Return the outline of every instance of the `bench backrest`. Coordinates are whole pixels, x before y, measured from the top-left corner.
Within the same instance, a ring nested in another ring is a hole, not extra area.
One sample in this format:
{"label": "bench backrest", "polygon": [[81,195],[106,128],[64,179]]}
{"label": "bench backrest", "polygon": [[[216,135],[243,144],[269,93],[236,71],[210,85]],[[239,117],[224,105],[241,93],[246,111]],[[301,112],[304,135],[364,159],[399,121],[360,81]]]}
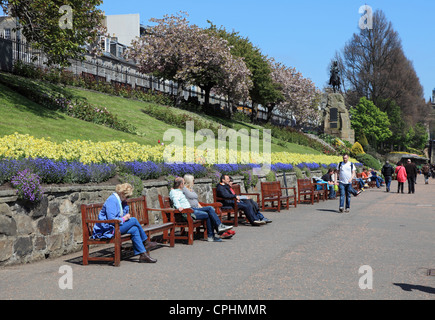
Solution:
{"label": "bench backrest", "polygon": [[88,223],[89,220],[98,220],[99,213],[103,207],[103,203],[98,203],[100,204],[87,204],[89,205],[83,204],[81,205],[82,223],[83,231],[85,236],[88,238],[92,235],[95,223]]}
{"label": "bench backrest", "polygon": [[[161,209],[173,209],[173,205],[171,200],[169,196],[166,196],[158,195],[160,205]],[[183,217],[183,215],[177,214],[174,215],[175,222],[179,223],[181,222],[185,222],[185,220]],[[162,215],[166,215],[166,219],[169,220],[170,218],[169,214],[165,213],[167,212],[162,212]],[[178,212],[180,211],[175,211]]]}
{"label": "bench backrest", "polygon": [[279,181],[275,181],[271,182],[261,182],[261,190],[262,196],[266,197],[271,196],[280,195],[281,193],[281,186]]}
{"label": "bench backrest", "polygon": [[[129,212],[131,216],[136,218],[140,224],[144,225],[148,225],[149,223],[148,213],[146,201],[146,196],[140,196],[142,197],[127,199],[127,203],[129,207]],[[88,234],[92,236],[93,228],[95,223],[87,221],[92,220],[97,220],[100,212],[104,204],[102,203],[97,204],[85,204],[81,205],[82,220],[83,230],[87,230]]]}
{"label": "bench backrest", "polygon": [[167,209],[172,208],[172,204],[169,196],[165,196],[159,195],[159,199],[160,207],[163,209]]}
{"label": "bench backrest", "polygon": [[298,191],[306,191],[314,189],[312,183],[310,179],[297,179]]}
{"label": "bench backrest", "polygon": [[212,187],[213,195],[213,202],[217,202],[217,190],[215,186],[213,189]]}
{"label": "bench backrest", "polygon": [[127,199],[127,203],[129,207],[129,212],[131,216],[136,218],[142,226],[143,225],[148,225],[149,223],[148,211],[147,206],[146,198],[145,196],[141,196],[136,198]]}
{"label": "bench backrest", "polygon": [[236,195],[240,195],[241,193],[241,188],[239,184],[234,184],[233,183],[232,188]]}

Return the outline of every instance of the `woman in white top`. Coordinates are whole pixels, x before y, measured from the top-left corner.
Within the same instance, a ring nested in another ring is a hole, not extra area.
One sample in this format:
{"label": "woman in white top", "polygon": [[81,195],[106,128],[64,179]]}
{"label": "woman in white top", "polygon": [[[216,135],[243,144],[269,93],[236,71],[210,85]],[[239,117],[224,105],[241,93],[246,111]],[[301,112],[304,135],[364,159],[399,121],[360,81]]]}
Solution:
{"label": "woman in white top", "polygon": [[193,209],[197,219],[203,219],[207,216],[208,241],[219,242],[222,240],[214,235],[215,229],[218,234],[222,234],[227,231],[233,228],[232,226],[227,226],[221,223],[221,222],[213,207],[211,206],[202,207],[199,202],[198,195],[193,189],[194,181],[194,176],[187,174],[184,177],[184,187],[182,190],[192,209]]}

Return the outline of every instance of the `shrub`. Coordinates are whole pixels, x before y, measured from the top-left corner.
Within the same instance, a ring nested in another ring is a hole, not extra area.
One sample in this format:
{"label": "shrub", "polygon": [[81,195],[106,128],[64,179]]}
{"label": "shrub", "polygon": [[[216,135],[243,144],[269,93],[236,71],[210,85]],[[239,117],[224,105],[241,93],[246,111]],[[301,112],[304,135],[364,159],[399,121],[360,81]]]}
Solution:
{"label": "shrub", "polygon": [[271,170],[272,171],[269,171],[265,178],[266,178],[266,181],[269,182],[273,182],[277,180],[275,172]]}
{"label": "shrub", "polygon": [[18,199],[28,202],[35,203],[41,201],[43,196],[43,190],[40,185],[40,181],[39,177],[35,174],[31,173],[30,169],[25,169],[25,170],[18,172],[16,176],[12,177],[12,181],[11,182],[13,186],[17,189],[17,193]]}
{"label": "shrub", "polygon": [[355,156],[360,155],[358,154],[363,154],[365,153],[363,148],[361,144],[359,142],[355,142],[351,149],[351,153]]}
{"label": "shrub", "polygon": [[364,164],[364,166],[375,169],[376,170],[380,170],[382,167],[381,163],[375,158],[369,154],[363,153],[365,154],[358,154],[360,155],[356,156],[357,160]]}
{"label": "shrub", "polygon": [[141,178],[137,176],[129,174],[124,174],[126,175],[121,175],[120,178],[121,183],[128,183],[132,185],[133,187],[134,188],[132,197],[138,197],[142,195],[143,189],[143,184]]}
{"label": "shrub", "polygon": [[253,174],[252,175],[252,170],[248,170],[241,173],[244,177],[244,183],[245,189],[247,192],[249,188],[254,187],[257,185],[258,181],[258,176]]}
{"label": "shrub", "polygon": [[296,174],[296,178],[299,179],[303,179],[304,177],[302,171],[299,167],[295,166],[297,167],[294,167],[294,171]]}
{"label": "shrub", "polygon": [[358,142],[363,146],[361,147],[366,148],[369,144],[367,139],[365,135],[363,133],[362,135],[359,139]]}

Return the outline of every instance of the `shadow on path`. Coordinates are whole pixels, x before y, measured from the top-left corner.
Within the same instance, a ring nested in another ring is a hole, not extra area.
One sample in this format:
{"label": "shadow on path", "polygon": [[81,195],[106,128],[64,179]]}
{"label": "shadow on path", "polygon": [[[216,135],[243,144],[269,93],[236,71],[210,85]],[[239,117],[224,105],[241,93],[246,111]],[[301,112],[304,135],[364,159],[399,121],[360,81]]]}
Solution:
{"label": "shadow on path", "polygon": [[402,290],[407,291],[417,290],[420,291],[431,294],[435,294],[435,288],[419,285],[415,285],[403,283],[393,283],[394,285],[399,286]]}

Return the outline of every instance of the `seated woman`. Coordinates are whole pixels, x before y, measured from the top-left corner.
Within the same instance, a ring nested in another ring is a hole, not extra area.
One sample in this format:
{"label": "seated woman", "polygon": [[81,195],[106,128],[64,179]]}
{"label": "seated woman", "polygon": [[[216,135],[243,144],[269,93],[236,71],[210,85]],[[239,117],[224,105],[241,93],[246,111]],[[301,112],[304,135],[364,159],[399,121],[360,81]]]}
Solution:
{"label": "seated woman", "polygon": [[218,237],[215,236],[214,231],[217,230],[218,234],[223,233],[232,228],[232,226],[226,226],[222,224],[213,208],[214,207],[193,207],[188,200],[183,192],[184,186],[184,179],[178,176],[174,181],[174,185],[173,189],[169,193],[170,198],[175,208],[181,211],[188,208],[192,208],[193,210],[194,219],[202,220],[206,220],[208,241],[211,242],[221,242],[222,240]]}
{"label": "seated woman", "polygon": [[[154,263],[158,260],[151,258],[148,251],[157,246],[157,243],[148,241],[148,238],[137,219],[129,215],[129,207],[126,202],[127,198],[131,196],[133,192],[133,187],[127,183],[116,185],[115,191],[105,202],[98,216],[98,220],[120,220],[120,230],[121,234],[130,234],[132,239],[134,255],[140,255],[139,260],[140,263]],[[93,239],[109,239],[113,237],[115,228],[113,224],[105,223],[96,223],[93,229]]]}
{"label": "seated woman", "polygon": [[192,208],[200,210],[204,210],[206,212],[210,215],[210,222],[217,219],[219,224],[222,226],[221,230],[225,229],[226,226],[228,229],[229,230],[223,233],[217,230],[220,235],[221,233],[221,238],[231,238],[235,233],[235,231],[229,229],[233,227],[229,226],[222,225],[213,207],[209,206],[203,208],[199,202],[197,193],[193,190],[194,180],[194,176],[187,173],[184,177],[184,185],[183,192],[186,198],[189,202]]}

